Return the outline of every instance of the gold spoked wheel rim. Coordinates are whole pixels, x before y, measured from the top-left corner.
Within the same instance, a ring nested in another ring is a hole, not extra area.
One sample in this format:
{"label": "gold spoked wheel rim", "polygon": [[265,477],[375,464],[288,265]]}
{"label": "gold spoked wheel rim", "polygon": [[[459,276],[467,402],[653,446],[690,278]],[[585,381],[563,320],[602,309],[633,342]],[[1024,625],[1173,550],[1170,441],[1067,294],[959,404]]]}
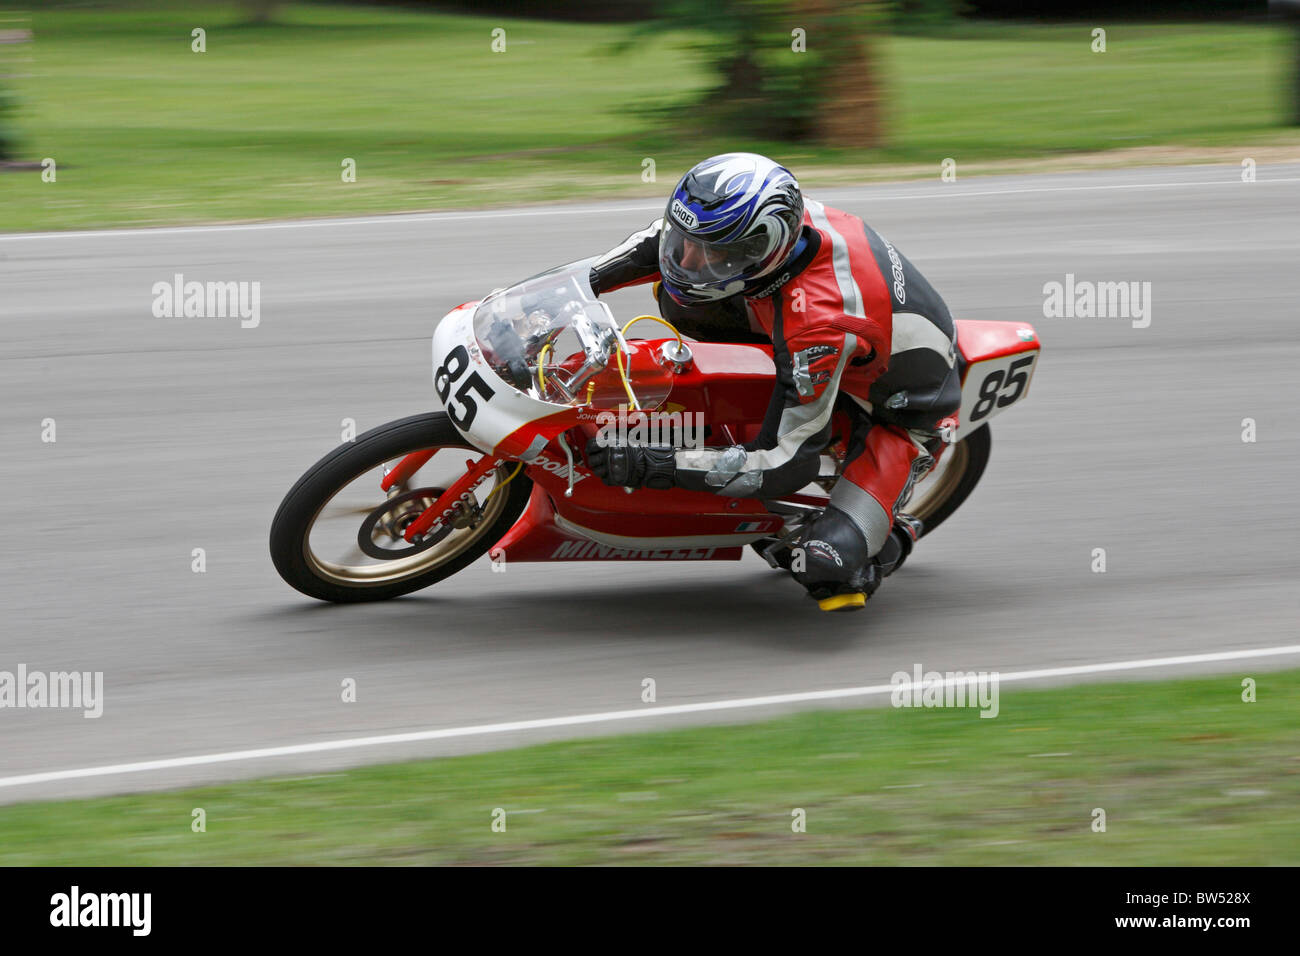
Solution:
{"label": "gold spoked wheel rim", "polygon": [[[472,492],[470,503],[477,513],[472,527],[453,528],[451,532],[414,552],[388,560],[370,559],[355,541],[340,554],[328,558],[330,549],[313,545],[313,534],[326,514],[345,531],[351,519],[350,533],[354,540],[364,521],[385,504],[385,497],[379,483],[383,470],[377,466],[366,468],[343,484],[314,514],[303,537],[303,557],[318,576],[333,583],[351,587],[379,587],[422,575],[452,560],[474,545],[493,525],[506,506],[508,497],[503,487],[501,493],[493,494],[493,489],[500,488],[513,469],[511,463],[504,463],[492,473],[493,477]],[[373,492],[373,504],[359,506],[351,501],[331,507],[359,483],[368,483]],[[429,483],[421,480],[423,468],[408,485],[413,488],[431,487]],[[401,544],[396,534],[388,534],[394,548]],[[446,489],[451,481],[438,482],[436,490]],[[390,469],[399,459],[395,459],[384,466]],[[424,510],[418,505],[413,505],[407,510]],[[333,536],[337,541],[341,536],[337,531]]]}

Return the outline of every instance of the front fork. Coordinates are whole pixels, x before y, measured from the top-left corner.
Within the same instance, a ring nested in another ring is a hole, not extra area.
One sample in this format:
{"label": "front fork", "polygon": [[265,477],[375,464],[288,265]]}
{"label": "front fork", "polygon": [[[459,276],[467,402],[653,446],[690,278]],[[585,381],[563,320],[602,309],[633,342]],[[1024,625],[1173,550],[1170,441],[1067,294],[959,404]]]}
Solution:
{"label": "front fork", "polygon": [[[403,536],[408,543],[415,543],[426,535],[436,532],[460,507],[462,503],[470,500],[472,491],[488,477],[505,459],[485,455],[477,462],[466,460],[466,472],[432,504],[419,515],[404,531]],[[381,489],[387,493],[394,487],[405,483],[436,454],[437,449],[428,449],[411,453],[403,458],[381,481]]]}
{"label": "front fork", "polygon": [[381,489],[386,492],[390,492],[394,485],[405,485],[415,473],[427,463],[435,453],[437,449],[426,449],[408,454],[390,471],[386,472],[381,483]]}

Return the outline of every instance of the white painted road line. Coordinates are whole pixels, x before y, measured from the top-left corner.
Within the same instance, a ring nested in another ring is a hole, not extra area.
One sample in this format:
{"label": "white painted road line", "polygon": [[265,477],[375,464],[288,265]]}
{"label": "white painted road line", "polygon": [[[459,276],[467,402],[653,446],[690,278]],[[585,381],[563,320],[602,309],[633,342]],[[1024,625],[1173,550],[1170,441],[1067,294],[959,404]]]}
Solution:
{"label": "white painted road line", "polygon": [[[65,780],[116,775],[320,752],[494,734],[664,716],[888,694],[896,690],[907,691],[918,685],[909,682],[815,691],[528,720],[336,740],[84,768],[50,771],[0,778],[0,788]],[[1000,683],[1211,662],[1300,654],[1300,644],[1273,647],[1031,670],[997,674]]]}
{"label": "white painted road line", "polygon": [[[292,220],[169,227],[156,227],[23,233],[0,233],[0,242],[68,238],[95,238],[143,235],[152,236],[239,231],[308,228],[385,224],[403,224],[581,214],[661,211],[663,204],[659,202],[622,206],[600,204],[579,206],[565,205],[543,206],[518,209],[436,213],[397,213],[364,217]],[[835,186],[813,191],[821,195],[843,195],[851,192],[874,202],[907,201],[1103,190],[1188,188],[1212,185],[1244,185],[1239,178],[1220,180],[1194,180],[1178,182],[1046,186],[984,190],[969,190],[959,186],[943,186],[926,193],[891,194],[876,191],[892,184],[857,186]],[[1248,186],[1300,182],[1300,177],[1258,178]]]}

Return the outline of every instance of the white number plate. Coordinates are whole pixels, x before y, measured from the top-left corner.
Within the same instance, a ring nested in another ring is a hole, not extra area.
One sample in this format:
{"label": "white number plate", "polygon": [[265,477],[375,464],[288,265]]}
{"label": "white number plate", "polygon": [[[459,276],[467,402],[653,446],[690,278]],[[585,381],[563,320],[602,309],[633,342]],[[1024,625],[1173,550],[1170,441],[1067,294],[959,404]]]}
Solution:
{"label": "white number plate", "polygon": [[1005,408],[1020,400],[1027,394],[1039,353],[1037,349],[979,362],[969,366],[962,392],[959,432],[967,432],[982,424]]}

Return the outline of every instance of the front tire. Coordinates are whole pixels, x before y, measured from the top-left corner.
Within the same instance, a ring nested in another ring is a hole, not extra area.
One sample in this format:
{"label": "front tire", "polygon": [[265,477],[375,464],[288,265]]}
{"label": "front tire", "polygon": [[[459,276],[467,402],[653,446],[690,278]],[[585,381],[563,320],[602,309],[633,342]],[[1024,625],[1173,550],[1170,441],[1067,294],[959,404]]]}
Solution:
{"label": "front tire", "polygon": [[[479,517],[472,525],[451,529],[418,546],[407,546],[398,536],[403,525],[435,499],[464,470],[465,450],[477,457],[482,453],[466,443],[443,412],[412,416],[376,427],[325,456],[303,475],[283,500],[273,520],[270,533],[271,558],[283,580],[302,593],[324,601],[352,603],[383,600],[422,589],[461,570],[486,553],[516,521],[528,503],[532,482],[511,464],[505,462],[491,479],[473,493]],[[386,497],[379,484],[384,469],[410,453],[430,448],[457,450],[439,463],[451,462],[438,480],[421,476],[437,474],[438,454],[416,474],[416,489]],[[336,544],[341,540],[348,546],[342,558],[326,556],[320,541],[326,508],[338,513],[338,519],[330,518]],[[360,508],[335,503],[342,496],[359,501]]]}

